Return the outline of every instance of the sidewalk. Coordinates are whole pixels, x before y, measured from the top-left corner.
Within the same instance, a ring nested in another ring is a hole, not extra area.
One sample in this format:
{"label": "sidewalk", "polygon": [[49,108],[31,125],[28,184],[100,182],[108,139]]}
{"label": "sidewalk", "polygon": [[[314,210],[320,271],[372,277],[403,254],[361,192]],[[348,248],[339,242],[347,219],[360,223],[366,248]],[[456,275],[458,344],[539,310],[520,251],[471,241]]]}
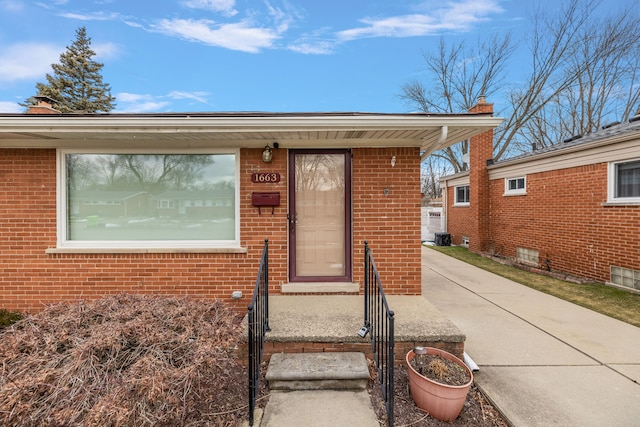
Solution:
{"label": "sidewalk", "polygon": [[474,375],[476,383],[514,426],[640,426],[640,329],[518,284],[427,248],[423,248],[422,265],[423,296],[466,334],[465,352],[480,366],[480,371]]}

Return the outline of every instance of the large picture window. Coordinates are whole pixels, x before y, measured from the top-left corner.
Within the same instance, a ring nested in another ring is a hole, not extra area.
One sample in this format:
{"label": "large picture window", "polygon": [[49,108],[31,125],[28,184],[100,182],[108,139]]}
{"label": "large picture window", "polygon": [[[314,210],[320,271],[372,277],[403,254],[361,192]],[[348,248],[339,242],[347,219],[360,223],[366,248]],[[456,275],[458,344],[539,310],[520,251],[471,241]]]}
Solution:
{"label": "large picture window", "polygon": [[166,247],[210,247],[237,246],[239,241],[238,206],[238,152],[195,153],[97,152],[59,151],[60,176],[59,245],[63,247],[116,247],[129,248]]}
{"label": "large picture window", "polygon": [[640,203],[640,160],[622,162],[609,164],[609,202],[627,202]]}

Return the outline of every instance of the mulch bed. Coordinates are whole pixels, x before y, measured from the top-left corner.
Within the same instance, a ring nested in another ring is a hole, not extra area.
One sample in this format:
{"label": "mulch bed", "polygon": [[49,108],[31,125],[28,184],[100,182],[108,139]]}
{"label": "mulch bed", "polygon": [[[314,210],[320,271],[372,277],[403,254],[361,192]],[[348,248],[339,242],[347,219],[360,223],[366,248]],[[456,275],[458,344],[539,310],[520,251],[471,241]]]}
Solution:
{"label": "mulch bed", "polygon": [[[235,352],[243,332],[239,318],[221,302],[169,297],[120,294],[89,302],[56,304],[35,315],[28,316],[0,332],[0,425],[23,426],[240,426],[248,417],[247,369],[239,364]],[[459,418],[447,423],[434,419],[417,408],[410,396],[406,366],[398,366],[395,371],[394,426],[488,426],[507,427],[507,422],[473,385]],[[373,370],[369,390],[373,407],[382,426],[387,424],[380,386]],[[263,408],[268,402],[268,385],[264,378],[266,365],[262,367],[258,406]]]}
{"label": "mulch bed", "polygon": [[[415,405],[410,395],[407,366],[396,366],[394,374],[394,427],[418,426],[455,427],[508,427],[509,425],[499,412],[484,396],[475,385],[472,385],[460,415],[454,420],[450,422],[441,421],[430,416]],[[387,418],[382,399],[382,394],[379,382],[375,378],[375,369],[369,384],[369,391],[371,395],[373,407],[382,425],[387,425]]]}

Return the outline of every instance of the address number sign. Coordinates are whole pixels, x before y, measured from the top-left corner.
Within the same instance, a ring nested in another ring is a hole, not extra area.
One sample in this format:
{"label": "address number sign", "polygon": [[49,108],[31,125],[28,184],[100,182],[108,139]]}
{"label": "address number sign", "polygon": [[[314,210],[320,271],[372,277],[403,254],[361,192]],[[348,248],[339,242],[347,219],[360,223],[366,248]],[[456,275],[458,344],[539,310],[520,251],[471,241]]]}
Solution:
{"label": "address number sign", "polygon": [[251,179],[253,183],[276,183],[280,182],[280,174],[273,172],[257,172],[252,174]]}

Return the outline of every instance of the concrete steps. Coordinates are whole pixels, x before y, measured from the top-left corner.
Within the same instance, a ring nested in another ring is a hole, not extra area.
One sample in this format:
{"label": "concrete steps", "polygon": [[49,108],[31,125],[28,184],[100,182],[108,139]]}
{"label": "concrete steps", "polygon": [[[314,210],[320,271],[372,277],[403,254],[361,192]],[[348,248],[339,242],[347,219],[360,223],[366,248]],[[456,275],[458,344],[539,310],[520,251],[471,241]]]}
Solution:
{"label": "concrete steps", "polygon": [[265,378],[269,383],[269,389],[274,390],[365,390],[370,376],[367,362],[364,353],[352,352],[342,352],[328,353],[278,353],[272,354]]}
{"label": "concrete steps", "polygon": [[[364,353],[368,358],[372,359],[370,339],[359,337],[358,330],[363,326],[363,295],[269,295],[269,325],[271,329],[266,335],[263,359],[268,362],[271,356],[279,353],[352,352]],[[390,307],[395,313],[395,358],[398,364],[404,359],[408,351],[419,345],[441,348],[461,358],[463,357],[465,335],[450,321],[422,296],[391,295],[387,297]],[[248,358],[248,344],[244,342],[239,346],[238,357],[245,360]],[[247,326],[247,318],[242,323]]]}

